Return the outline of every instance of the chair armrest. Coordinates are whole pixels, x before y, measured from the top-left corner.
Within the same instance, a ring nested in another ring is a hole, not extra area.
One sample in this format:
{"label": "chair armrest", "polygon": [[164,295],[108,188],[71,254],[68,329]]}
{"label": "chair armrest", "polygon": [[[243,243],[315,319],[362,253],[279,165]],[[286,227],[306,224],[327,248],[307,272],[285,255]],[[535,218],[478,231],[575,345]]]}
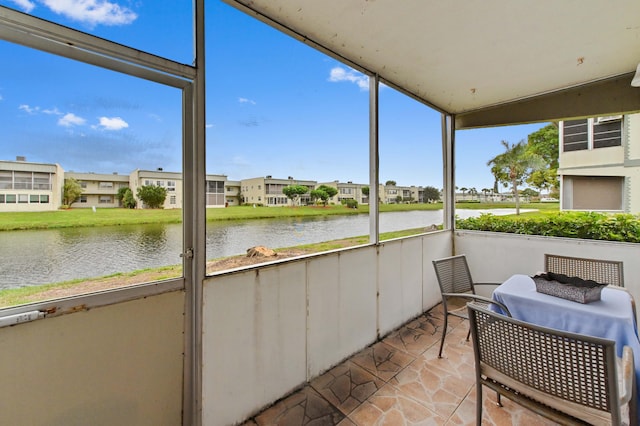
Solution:
{"label": "chair armrest", "polygon": [[512,316],[508,308],[504,304],[493,299],[478,295],[465,293],[442,293],[442,297],[458,297],[470,299],[473,301],[480,301],[486,304],[492,304],[498,306],[502,313],[509,317]]}
{"label": "chair armrest", "polygon": [[633,393],[635,373],[633,353],[632,349],[628,346],[624,346],[622,356],[621,363],[619,363],[620,369],[618,373],[619,379],[619,397],[621,405],[627,404],[631,400]]}
{"label": "chair armrest", "polygon": [[503,283],[497,282],[474,282],[473,284],[474,286],[479,285],[489,285],[498,286],[502,284]]}

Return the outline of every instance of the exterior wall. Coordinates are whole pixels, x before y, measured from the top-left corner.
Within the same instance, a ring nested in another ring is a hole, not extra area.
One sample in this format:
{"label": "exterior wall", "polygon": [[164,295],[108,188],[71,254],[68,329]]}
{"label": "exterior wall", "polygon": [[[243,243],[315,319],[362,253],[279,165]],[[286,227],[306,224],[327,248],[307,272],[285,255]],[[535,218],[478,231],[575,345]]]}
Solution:
{"label": "exterior wall", "polygon": [[206,203],[206,207],[210,208],[214,207],[223,208],[228,205],[228,198],[226,194],[226,176],[222,175],[206,175],[206,187],[205,191]]}
{"label": "exterior wall", "polygon": [[[241,180],[240,187],[242,202],[246,204],[252,204],[277,207],[291,205],[291,200],[283,193],[280,188],[291,185],[300,185],[307,186],[311,192],[317,185],[317,181],[303,180],[298,180],[291,177],[287,179],[279,179],[268,176]],[[297,205],[301,204],[303,205],[309,202],[309,192],[296,200]]]}
{"label": "exterior wall", "polygon": [[227,180],[225,183],[225,190],[226,206],[236,206],[241,205],[241,199],[240,201],[241,191],[241,185],[240,181],[231,181]]}
{"label": "exterior wall", "polygon": [[[635,300],[640,300],[640,281],[636,280],[640,273],[640,264],[637,260],[638,256],[638,244],[567,238],[517,235],[513,234],[457,230],[454,235],[454,243],[456,254],[466,254],[474,281],[501,283],[514,274],[522,274],[533,275],[544,270],[544,253],[578,257],[620,261],[624,262],[624,276],[625,288],[631,293]],[[487,286],[488,294],[483,294],[490,297],[491,286]]]}
{"label": "exterior wall", "polygon": [[203,332],[203,424],[210,426],[237,424],[388,333],[397,327],[439,303],[440,295],[431,260],[450,255],[453,251],[451,231],[443,231],[403,239],[386,241],[378,246],[365,246],[324,253],[242,271],[223,273],[207,278],[203,286],[204,305]]}
{"label": "exterior wall", "polygon": [[640,114],[627,115],[627,124],[626,128],[628,137],[628,142],[626,146],[625,159],[625,167],[627,171],[626,186],[626,192],[627,196],[626,203],[629,212],[636,213],[640,213]]}
{"label": "exterior wall", "polygon": [[123,187],[129,187],[129,175],[84,173],[66,172],[64,178],[74,178],[82,185],[83,191],[81,199],[72,204],[72,208],[90,208],[94,207],[107,208],[121,207],[117,197],[118,190]]}
{"label": "exterior wall", "polygon": [[[640,213],[640,113],[624,116],[622,124],[622,142],[621,146],[594,148],[589,143],[589,149],[584,149],[564,152],[562,136],[563,125],[560,126],[560,143],[559,166],[558,170],[561,186],[561,209],[566,210],[589,210],[626,212],[635,214]],[[610,179],[617,176],[618,180]],[[610,192],[619,192],[614,195]]]}
{"label": "exterior wall", "polygon": [[129,185],[137,201],[137,208],[144,208],[143,204],[137,197],[137,190],[141,187],[147,185],[159,185],[164,186],[168,190],[164,205],[164,209],[169,209],[182,208],[183,201],[182,182],[182,174],[174,172],[165,172],[160,170],[154,171],[139,170],[137,169],[129,175]]}
{"label": "exterior wall", "polygon": [[328,203],[337,205],[342,204],[343,200],[354,199],[360,204],[368,204],[368,196],[364,195],[362,191],[362,187],[368,187],[368,184],[361,184],[350,182],[344,183],[337,181],[318,183],[318,186],[323,185],[335,188],[338,192],[335,196],[330,199]]}
{"label": "exterior wall", "polygon": [[379,195],[383,204],[394,204],[398,203],[397,198],[399,196],[403,198],[401,202],[409,202],[409,198],[413,202],[422,202],[423,196],[423,188],[414,186],[409,187],[405,186],[387,185],[379,184]]}
{"label": "exterior wall", "polygon": [[155,296],[50,318],[0,328],[0,376],[2,380],[0,403],[0,425],[161,425],[173,426],[182,424],[184,329],[184,292],[176,291]]}
{"label": "exterior wall", "polygon": [[[48,211],[57,210],[62,205],[62,192],[64,181],[64,170],[57,164],[34,163],[23,161],[0,161],[0,173],[10,181],[2,179],[0,183],[0,212],[15,212]],[[48,183],[38,182],[33,181],[33,175],[38,176],[49,175]],[[22,174],[23,178],[28,178],[27,174],[32,174],[28,182],[15,182],[15,174]]]}

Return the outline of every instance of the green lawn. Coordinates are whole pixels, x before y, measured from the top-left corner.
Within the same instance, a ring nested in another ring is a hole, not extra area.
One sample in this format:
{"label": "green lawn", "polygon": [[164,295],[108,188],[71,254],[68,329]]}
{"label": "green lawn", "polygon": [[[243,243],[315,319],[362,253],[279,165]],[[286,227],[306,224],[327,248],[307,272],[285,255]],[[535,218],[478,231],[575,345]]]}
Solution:
{"label": "green lawn", "polygon": [[[182,209],[133,209],[111,208],[97,209],[94,213],[93,209],[73,209],[44,212],[6,212],[0,213],[0,231],[7,230],[44,229],[58,228],[121,225],[159,223],[180,223],[182,219]],[[367,214],[369,210],[369,205],[361,205],[356,210],[341,206],[313,207],[309,206],[285,207],[236,206],[227,208],[211,208],[206,211],[208,221],[221,220],[242,220],[266,218],[300,217],[355,214]],[[432,204],[380,204],[380,212],[386,212],[420,210],[437,210],[442,208],[441,202]],[[456,209],[479,209],[512,208],[516,206],[512,203],[456,203]],[[537,209],[545,211],[558,211],[558,203],[536,203],[520,205],[524,209]]]}

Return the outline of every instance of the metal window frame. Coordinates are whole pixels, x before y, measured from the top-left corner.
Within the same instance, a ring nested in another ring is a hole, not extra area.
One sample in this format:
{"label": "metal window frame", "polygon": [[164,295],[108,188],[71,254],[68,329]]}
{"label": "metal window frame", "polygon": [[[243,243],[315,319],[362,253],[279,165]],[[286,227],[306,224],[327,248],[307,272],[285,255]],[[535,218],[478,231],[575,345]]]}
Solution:
{"label": "metal window frame", "polygon": [[204,277],[206,268],[204,228],[206,224],[204,195],[205,165],[204,0],[193,0],[195,66],[186,65],[25,14],[0,5],[0,39],[30,48],[181,90],[182,94],[183,213],[183,276],[179,278],[148,283],[124,288],[19,306],[0,310],[0,319],[10,317],[29,321],[122,302],[175,291],[185,291],[183,425],[201,425],[202,389],[201,377],[202,287],[194,284],[197,277]]}

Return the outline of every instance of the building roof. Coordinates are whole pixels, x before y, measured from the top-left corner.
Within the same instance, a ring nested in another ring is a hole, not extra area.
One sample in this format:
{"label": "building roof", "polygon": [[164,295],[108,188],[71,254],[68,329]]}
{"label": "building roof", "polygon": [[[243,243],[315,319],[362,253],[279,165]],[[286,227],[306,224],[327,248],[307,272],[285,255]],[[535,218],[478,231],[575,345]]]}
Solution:
{"label": "building roof", "polygon": [[467,128],[541,121],[570,117],[606,115],[640,110],[640,88],[631,87],[630,82],[640,59],[640,2],[633,0],[606,2],[599,0],[541,0],[534,2],[506,0],[488,0],[480,2],[453,2],[429,0],[365,0],[355,1],[333,0],[225,0],[230,4],[369,75],[378,75],[381,81],[447,114],[455,115],[456,128]]}

